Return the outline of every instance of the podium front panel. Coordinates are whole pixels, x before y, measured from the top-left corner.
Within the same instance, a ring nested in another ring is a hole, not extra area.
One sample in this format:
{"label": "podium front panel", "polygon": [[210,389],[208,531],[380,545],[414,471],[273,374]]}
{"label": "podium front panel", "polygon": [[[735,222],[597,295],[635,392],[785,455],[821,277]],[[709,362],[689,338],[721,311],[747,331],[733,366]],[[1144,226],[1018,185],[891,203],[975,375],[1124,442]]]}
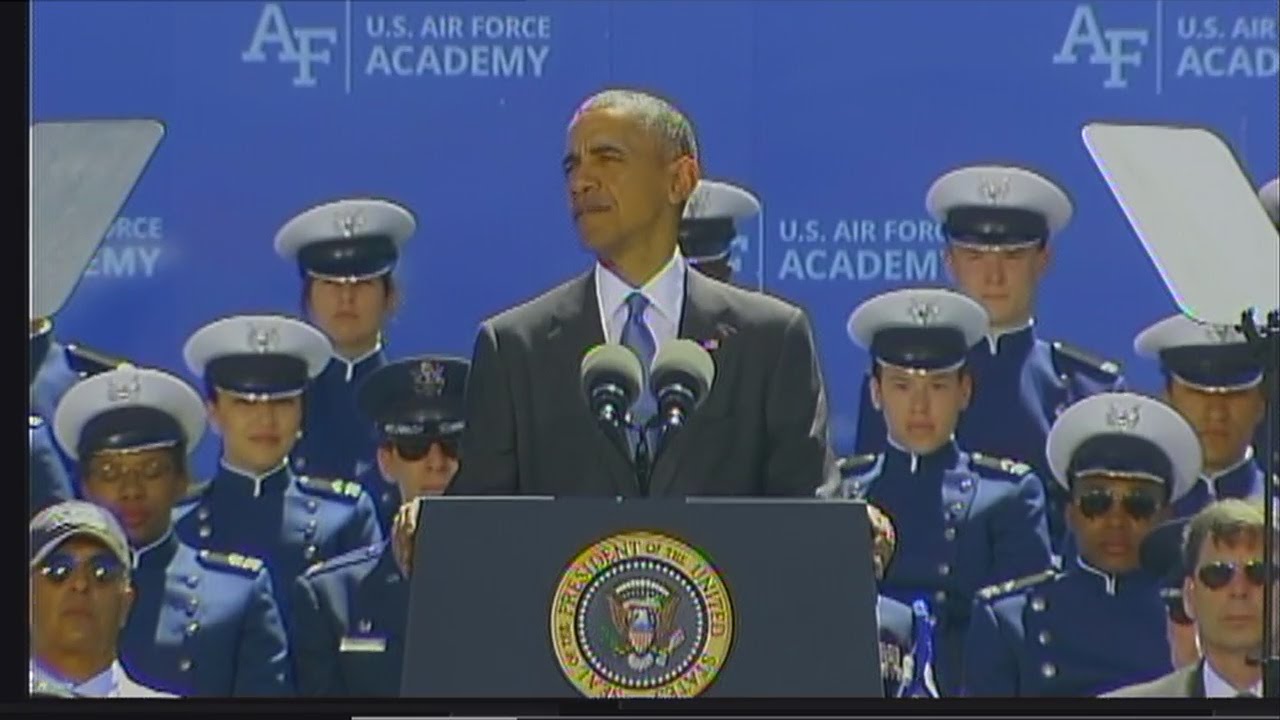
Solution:
{"label": "podium front panel", "polygon": [[[576,698],[584,694],[560,667],[569,643],[562,626],[559,654],[553,639],[553,604],[559,588],[561,607],[572,604],[564,589],[590,595],[592,584],[585,580],[601,563],[577,565],[582,582],[573,582],[571,567],[591,546],[618,535],[666,537],[706,558],[727,597],[684,601],[683,620],[700,603],[703,612],[687,634],[713,633],[724,658],[700,697],[876,697],[882,694],[875,614],[876,598],[866,506],[854,501],[722,498],[666,499],[538,498],[443,498],[424,500],[416,542],[402,691],[405,697]],[[621,625],[616,636],[609,631],[609,608],[602,600],[584,611],[579,626],[602,627],[625,646],[628,634]],[[712,582],[696,571],[684,587],[708,589]],[[601,662],[608,649],[578,647],[584,654]],[[642,641],[650,637],[651,625],[640,622],[632,629]],[[676,671],[681,646],[674,637],[670,661]],[[731,606],[730,618],[718,617],[722,598]],[[639,576],[629,586],[660,585]],[[653,657],[627,657],[627,662],[653,662]],[[692,669],[686,685],[697,682],[699,670]],[[624,602],[608,600],[620,612]]]}

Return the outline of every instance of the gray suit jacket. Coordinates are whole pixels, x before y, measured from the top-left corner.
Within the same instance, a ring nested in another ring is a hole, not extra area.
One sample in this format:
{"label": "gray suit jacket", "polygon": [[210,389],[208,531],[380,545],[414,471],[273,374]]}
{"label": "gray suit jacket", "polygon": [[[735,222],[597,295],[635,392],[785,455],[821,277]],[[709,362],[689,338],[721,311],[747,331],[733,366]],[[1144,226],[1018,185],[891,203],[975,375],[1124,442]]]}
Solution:
{"label": "gray suit jacket", "polygon": [[1203,660],[1194,664],[1181,668],[1154,680],[1121,688],[1101,696],[1105,698],[1122,698],[1127,697],[1204,698]]}
{"label": "gray suit jacket", "polygon": [[[717,369],[712,391],[684,427],[654,459],[649,496],[812,496],[821,484],[838,479],[828,438],[827,404],[809,320],[801,309],[765,294],[742,290],[690,270],[678,336],[708,344]],[[475,344],[467,390],[467,428],[461,444],[461,469],[447,490],[451,495],[496,495],[640,496],[641,492],[621,438],[610,438],[592,417],[580,388],[579,369],[584,351],[604,341],[592,270],[482,324]]]}

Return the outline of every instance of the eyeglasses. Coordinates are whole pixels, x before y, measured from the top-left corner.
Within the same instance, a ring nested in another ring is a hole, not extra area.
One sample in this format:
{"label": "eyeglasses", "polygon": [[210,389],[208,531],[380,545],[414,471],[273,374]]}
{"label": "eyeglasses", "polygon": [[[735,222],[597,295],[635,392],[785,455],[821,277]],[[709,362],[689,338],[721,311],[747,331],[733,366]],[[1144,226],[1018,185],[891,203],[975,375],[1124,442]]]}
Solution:
{"label": "eyeglasses", "polygon": [[[1075,501],[1081,512],[1086,518],[1094,519],[1108,513],[1118,498],[1109,490],[1098,488],[1089,490],[1076,497]],[[1134,520],[1143,520],[1151,518],[1160,507],[1161,502],[1153,493],[1135,490],[1126,494],[1119,500],[1125,512]]]}
{"label": "eyeglasses", "polygon": [[456,440],[440,438],[425,439],[417,438],[398,438],[393,443],[398,455],[403,459],[411,462],[420,460],[428,454],[432,445],[439,444],[443,452],[450,457],[457,457]]}
{"label": "eyeglasses", "polygon": [[1262,560],[1253,560],[1241,566],[1237,563],[1221,561],[1207,564],[1199,568],[1196,575],[1201,584],[1213,590],[1221,589],[1230,583],[1235,576],[1238,569],[1242,569],[1245,577],[1252,586],[1261,587],[1265,580],[1265,566]]}
{"label": "eyeglasses", "polygon": [[66,553],[55,553],[47,557],[41,564],[39,568],[41,575],[56,584],[61,584],[68,580],[77,569],[83,565],[89,566],[94,582],[104,585],[110,584],[122,579],[125,573],[125,567],[116,556],[110,553],[99,553],[80,561]]}

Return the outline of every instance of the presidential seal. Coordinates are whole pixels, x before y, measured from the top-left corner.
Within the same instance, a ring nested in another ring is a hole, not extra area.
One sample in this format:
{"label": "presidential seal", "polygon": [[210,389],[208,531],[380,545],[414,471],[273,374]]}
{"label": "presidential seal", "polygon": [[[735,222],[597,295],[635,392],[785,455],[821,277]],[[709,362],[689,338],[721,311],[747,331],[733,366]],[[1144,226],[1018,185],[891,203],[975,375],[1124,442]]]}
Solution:
{"label": "presidential seal", "polygon": [[632,532],[609,537],[587,548],[571,562],[560,581],[551,604],[551,640],[559,664],[567,679],[586,697],[694,697],[706,690],[724,665],[733,636],[733,614],[728,590],[709,561],[691,547],[669,536],[648,532]]}

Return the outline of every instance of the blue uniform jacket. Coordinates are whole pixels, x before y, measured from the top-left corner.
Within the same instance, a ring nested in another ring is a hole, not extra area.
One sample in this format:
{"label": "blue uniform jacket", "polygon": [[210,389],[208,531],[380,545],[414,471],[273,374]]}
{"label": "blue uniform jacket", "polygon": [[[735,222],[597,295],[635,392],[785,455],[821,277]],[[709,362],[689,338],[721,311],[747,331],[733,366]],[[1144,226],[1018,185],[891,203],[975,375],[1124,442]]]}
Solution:
{"label": "blue uniform jacket", "polygon": [[1118,576],[1107,575],[1077,558],[1065,573],[1055,573],[1004,593],[998,587],[977,600],[964,654],[964,693],[971,696],[1026,696],[1091,697],[1128,685],[1151,680],[1172,670],[1166,631],[1166,613],[1156,580],[1140,571]]}
{"label": "blue uniform jacket", "polygon": [[894,558],[880,587],[882,593],[909,605],[917,598],[927,602],[938,623],[934,662],[940,694],[947,696],[958,693],[961,654],[975,592],[988,585],[1048,569],[1052,562],[1045,522],[1043,486],[1027,465],[960,451],[953,442],[928,456],[914,456],[891,446],[883,454],[862,456],[842,462],[842,497],[862,498],[883,510],[895,524],[898,540]]}
{"label": "blue uniform jacket", "polygon": [[126,625],[120,636],[120,657],[130,675],[149,686],[185,697],[286,696],[294,694],[286,637],[267,571],[259,559],[197,550],[180,542],[171,530],[162,540],[138,552],[133,577],[135,600]]}
{"label": "blue uniform jacket", "polygon": [[[1001,335],[995,346],[985,340],[969,351],[968,366],[974,377],[973,401],[961,417],[956,435],[959,446],[997,457],[1013,458],[1028,464],[1043,483],[1048,502],[1048,525],[1055,552],[1060,552],[1066,530],[1063,518],[1065,495],[1054,482],[1044,454],[1047,434],[1058,414],[1069,405],[1089,395],[1120,390],[1125,386],[1116,364],[1101,360],[1063,343],[1042,341],[1029,328]],[[886,431],[882,415],[871,403],[869,374],[862,387],[855,446],[857,454],[882,452],[886,447]]]}
{"label": "blue uniform jacket", "polygon": [[376,463],[357,478],[357,482],[361,485],[373,501],[376,508],[380,526],[384,537],[390,537],[392,524],[401,503],[401,494],[397,485],[386,481]]}
{"label": "blue uniform jacket", "polygon": [[75,491],[48,425],[37,415],[29,415],[29,446],[29,517],[33,517],[44,508],[68,500],[75,499]]}
{"label": "blue uniform jacket", "polygon": [[1208,505],[1220,499],[1232,498],[1262,500],[1264,491],[1265,476],[1263,471],[1250,453],[1236,465],[1212,476],[1201,475],[1199,480],[1188,493],[1173,504],[1173,518],[1181,518],[1193,516]]}
{"label": "blue uniform jacket", "polygon": [[311,568],[295,584],[296,645],[295,662],[300,694],[309,696],[396,697],[400,695],[405,629],[407,622],[409,583],[400,573],[387,543],[383,542],[351,552]]}
{"label": "blue uniform jacket", "polygon": [[294,580],[315,563],[383,540],[372,501],[355,482],[294,475],[283,462],[279,468],[257,479],[221,464],[215,477],[175,509],[175,527],[180,540],[194,547],[261,558],[270,572],[275,595],[287,631],[292,627],[289,601]]}
{"label": "blue uniform jacket", "polygon": [[335,357],[308,387],[304,402],[303,435],[291,456],[293,471],[319,477],[359,478],[371,467],[375,467],[376,440],[371,422],[358,412],[355,397],[357,388],[363,379],[387,362],[384,353],[380,350],[354,363]]}

